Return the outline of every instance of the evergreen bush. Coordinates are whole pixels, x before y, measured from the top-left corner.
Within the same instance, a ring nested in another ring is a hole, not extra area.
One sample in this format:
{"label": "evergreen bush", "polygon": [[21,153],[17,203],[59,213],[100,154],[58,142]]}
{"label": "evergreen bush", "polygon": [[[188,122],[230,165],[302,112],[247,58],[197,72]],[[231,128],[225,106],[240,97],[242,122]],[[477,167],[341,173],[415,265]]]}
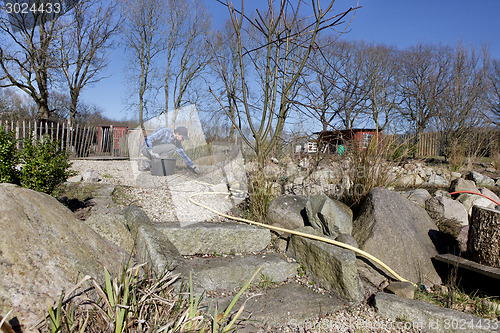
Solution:
{"label": "evergreen bush", "polygon": [[20,175],[20,183],[23,187],[50,194],[52,194],[56,187],[65,181],[73,174],[68,170],[71,165],[68,152],[60,148],[60,143],[54,140],[48,136],[44,136],[41,140],[32,140],[32,138],[27,138],[24,142],[24,146],[21,152],[21,161],[23,165]]}
{"label": "evergreen bush", "polygon": [[17,140],[16,140],[13,132],[8,132],[2,127],[0,127],[0,183],[18,183],[18,174],[16,168],[19,160],[16,146]]}

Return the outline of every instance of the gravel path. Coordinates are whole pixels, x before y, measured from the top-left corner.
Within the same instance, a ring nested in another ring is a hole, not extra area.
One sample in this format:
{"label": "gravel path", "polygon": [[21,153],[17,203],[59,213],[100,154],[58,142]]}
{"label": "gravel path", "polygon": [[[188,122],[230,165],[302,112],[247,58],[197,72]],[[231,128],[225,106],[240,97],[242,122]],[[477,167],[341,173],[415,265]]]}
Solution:
{"label": "gravel path", "polygon": [[[154,176],[147,172],[138,172],[137,161],[119,160],[74,160],[71,169],[79,173],[73,180],[78,181],[81,174],[88,170],[94,170],[99,174],[101,179],[99,183],[119,186],[121,195],[125,197],[127,204],[134,204],[142,207],[150,219],[155,222],[179,222],[183,225],[212,220],[218,215],[190,202],[189,198],[195,194],[209,192],[227,192],[227,186],[224,177],[216,170],[211,170],[200,176],[195,175],[182,168],[176,169],[176,174],[164,177]],[[196,198],[197,201],[221,212],[227,212],[239,202],[234,202],[226,195],[204,195]]]}

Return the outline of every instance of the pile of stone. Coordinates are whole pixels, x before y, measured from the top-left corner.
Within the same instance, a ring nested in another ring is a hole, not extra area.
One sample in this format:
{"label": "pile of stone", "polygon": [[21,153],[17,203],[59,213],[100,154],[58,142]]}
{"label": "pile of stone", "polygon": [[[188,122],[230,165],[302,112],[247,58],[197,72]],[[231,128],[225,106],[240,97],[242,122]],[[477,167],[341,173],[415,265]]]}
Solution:
{"label": "pile of stone", "polygon": [[[138,262],[148,261],[153,269],[159,272],[170,270],[187,278],[192,276],[196,292],[234,294],[260,266],[261,272],[260,280],[281,285],[277,288],[247,297],[248,305],[253,304],[247,315],[253,320],[273,326],[285,325],[292,320],[311,318],[324,311],[334,312],[346,304],[361,304],[374,294],[377,311],[390,319],[404,316],[409,320],[419,320],[429,325],[435,318],[428,313],[442,313],[437,310],[432,311],[413,300],[403,301],[382,291],[412,298],[414,289],[411,283],[393,283],[397,279],[378,264],[348,249],[299,235],[284,232],[280,235],[285,255],[268,250],[272,239],[270,231],[245,224],[206,222],[185,225],[175,222],[153,223],[141,208],[133,206],[122,209],[111,201],[112,185],[98,190],[92,215],[83,223],[51,196],[7,184],[0,184],[0,229],[4,238],[0,245],[0,266],[3,276],[0,286],[0,315],[14,308],[14,315],[25,327],[32,327],[46,311],[46,296],[55,301],[62,289],[68,290],[86,274],[102,280],[104,266],[116,276],[121,270],[123,261],[133,252]],[[500,239],[497,223],[485,223],[499,218],[494,203],[480,196],[464,193],[453,199],[448,192],[436,191],[433,195],[422,189],[401,193],[381,188],[373,188],[355,216],[349,207],[323,193],[310,196],[288,195],[277,198],[269,206],[269,224],[312,235],[328,238],[366,251],[386,264],[402,277],[425,288],[442,283],[432,263],[442,241],[436,222],[454,224],[458,227],[457,237],[463,249],[474,249],[478,260],[499,265],[498,256],[484,250],[488,246],[498,253],[500,245],[489,243],[484,234]],[[489,180],[473,172],[451,182],[449,191],[469,191],[478,192],[500,201],[486,186],[492,186]],[[292,283],[298,271],[304,272],[326,294],[318,294],[301,285]],[[228,298],[213,299],[220,308],[227,304]],[[448,311],[441,316],[455,316]]]}

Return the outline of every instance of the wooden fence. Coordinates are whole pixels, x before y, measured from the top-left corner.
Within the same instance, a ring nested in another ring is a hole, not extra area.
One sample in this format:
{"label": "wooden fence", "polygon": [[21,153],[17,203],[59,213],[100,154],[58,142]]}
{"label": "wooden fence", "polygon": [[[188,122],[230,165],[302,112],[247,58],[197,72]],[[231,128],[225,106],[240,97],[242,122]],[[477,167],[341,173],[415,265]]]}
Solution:
{"label": "wooden fence", "polygon": [[411,146],[415,145],[415,155],[421,157],[436,156],[440,156],[442,153],[440,145],[440,141],[441,137],[440,133],[436,132],[432,132],[428,133],[421,133],[419,136],[418,141],[415,134],[388,135],[389,139],[393,139],[399,144],[407,144]]}
{"label": "wooden fence", "polygon": [[[388,137],[395,140],[399,144],[407,144],[415,147],[415,155],[420,157],[439,156],[443,156],[445,153],[446,147],[444,146],[442,134],[438,132],[420,133],[418,140],[416,138],[415,134],[393,135],[389,135]],[[470,153],[475,154],[478,156],[491,156],[497,153],[500,149],[500,131],[494,128],[477,131],[471,131],[467,138],[467,143],[469,147]]]}
{"label": "wooden fence", "polygon": [[22,141],[30,136],[35,139],[41,139],[47,135],[60,143],[62,149],[66,149],[70,152],[72,157],[78,158],[102,156],[128,157],[127,136],[127,130],[125,127],[103,126],[81,126],[79,125],[71,126],[67,123],[63,123],[48,121],[19,121],[15,122],[11,121],[0,121],[0,126],[9,131],[13,131],[18,142],[18,148],[22,147]]}

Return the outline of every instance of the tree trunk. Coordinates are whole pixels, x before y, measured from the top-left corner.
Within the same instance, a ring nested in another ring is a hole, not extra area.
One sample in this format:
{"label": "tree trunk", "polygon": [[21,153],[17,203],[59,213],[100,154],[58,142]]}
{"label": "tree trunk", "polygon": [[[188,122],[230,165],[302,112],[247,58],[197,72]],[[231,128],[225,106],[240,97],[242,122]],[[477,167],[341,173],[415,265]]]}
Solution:
{"label": "tree trunk", "polygon": [[75,89],[74,88],[71,92],[71,96],[70,113],[70,124],[72,125],[76,123],[77,105],[78,103],[79,93],[80,92]]}
{"label": "tree trunk", "polygon": [[476,206],[472,207],[472,213],[468,236],[467,247],[467,251],[473,261],[493,267],[500,268],[500,211]]}

